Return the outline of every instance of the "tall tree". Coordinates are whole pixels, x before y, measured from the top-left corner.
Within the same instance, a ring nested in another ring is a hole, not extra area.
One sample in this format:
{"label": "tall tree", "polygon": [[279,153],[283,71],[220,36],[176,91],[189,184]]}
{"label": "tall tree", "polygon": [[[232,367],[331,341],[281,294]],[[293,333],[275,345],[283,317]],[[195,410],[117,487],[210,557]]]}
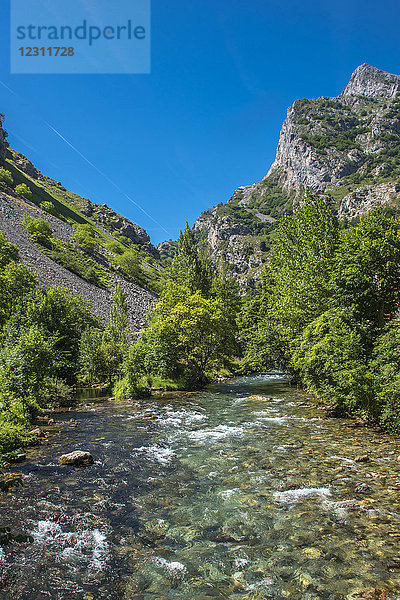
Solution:
{"label": "tall tree", "polygon": [[172,280],[179,285],[183,285],[193,292],[198,291],[204,296],[208,296],[211,286],[212,274],[211,261],[207,247],[198,244],[192,231],[187,222],[184,231],[180,233],[178,245],[178,251],[172,262],[169,275]]}

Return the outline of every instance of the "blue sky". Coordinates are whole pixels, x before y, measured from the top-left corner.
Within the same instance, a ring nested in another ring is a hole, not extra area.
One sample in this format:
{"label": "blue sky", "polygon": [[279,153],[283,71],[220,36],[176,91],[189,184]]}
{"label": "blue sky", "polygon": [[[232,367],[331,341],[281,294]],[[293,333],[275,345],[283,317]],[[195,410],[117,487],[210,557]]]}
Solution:
{"label": "blue sky", "polygon": [[[9,64],[9,0],[0,0],[1,13],[0,34],[0,79],[10,90],[0,84],[0,112],[5,112],[11,147],[27,155],[45,174],[61,181],[68,188],[98,203],[105,203],[147,229],[154,243],[176,237],[187,219],[191,225],[203,210],[229,198],[236,187],[260,180],[266,173],[274,158],[280,128],[288,107],[297,98],[337,95],[343,89],[355,67],[364,62],[393,73],[400,73],[400,5],[398,0],[319,0],[279,0],[152,0],[152,72],[148,75],[11,75]],[[53,131],[52,126],[97,168],[89,164]],[[125,193],[144,208],[149,217],[130,201]]]}

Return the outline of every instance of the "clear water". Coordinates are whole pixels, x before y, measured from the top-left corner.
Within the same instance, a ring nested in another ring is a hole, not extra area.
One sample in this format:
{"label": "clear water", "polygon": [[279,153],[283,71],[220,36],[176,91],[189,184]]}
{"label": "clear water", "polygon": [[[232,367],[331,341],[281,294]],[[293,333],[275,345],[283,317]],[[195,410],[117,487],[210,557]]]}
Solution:
{"label": "clear water", "polygon": [[[33,544],[9,546],[0,551],[0,596],[2,600],[204,600],[208,599],[255,600],[274,598],[335,600],[364,597],[379,598],[360,591],[370,588],[387,588],[390,599],[399,597],[400,573],[400,450],[398,441],[369,430],[353,428],[346,421],[326,419],[305,394],[289,387],[275,374],[234,380],[197,394],[181,394],[144,403],[98,403],[67,414],[78,422],[78,427],[58,426],[64,432],[50,434],[50,443],[32,451],[27,462],[12,470],[23,473],[24,486],[1,499],[1,522],[33,535]],[[91,451],[96,465],[85,469],[58,466],[58,455],[78,448]],[[357,455],[370,454],[370,462],[354,462]],[[272,401],[250,397],[258,394],[272,395]],[[363,483],[369,488],[356,490]]]}

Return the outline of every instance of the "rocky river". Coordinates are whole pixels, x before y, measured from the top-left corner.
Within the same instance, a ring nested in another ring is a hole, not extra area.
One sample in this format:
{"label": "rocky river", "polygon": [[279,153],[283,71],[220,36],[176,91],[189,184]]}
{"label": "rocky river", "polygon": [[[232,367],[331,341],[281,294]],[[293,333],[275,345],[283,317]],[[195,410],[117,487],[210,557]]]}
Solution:
{"label": "rocky river", "polygon": [[[329,419],[305,393],[290,387],[279,373],[235,379],[192,394],[179,393],[140,402],[93,401],[67,414],[78,426],[53,426],[45,443],[29,452],[27,461],[11,469],[22,474],[23,486],[0,498],[1,525],[32,535],[33,543],[8,545],[0,550],[0,600],[260,600],[264,599],[327,600],[400,598],[400,441],[342,419]],[[89,450],[94,457],[94,465],[84,468],[58,465],[58,456],[73,450]],[[56,420],[65,422],[66,414],[58,414]]]}

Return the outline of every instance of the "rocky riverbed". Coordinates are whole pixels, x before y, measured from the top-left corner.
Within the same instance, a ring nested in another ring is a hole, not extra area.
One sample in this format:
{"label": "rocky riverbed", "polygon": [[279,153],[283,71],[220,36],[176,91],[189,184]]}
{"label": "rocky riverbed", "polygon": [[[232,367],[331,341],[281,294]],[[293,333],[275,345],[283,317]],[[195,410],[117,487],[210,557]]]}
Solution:
{"label": "rocky riverbed", "polygon": [[[23,476],[24,486],[1,498],[1,524],[33,536],[33,544],[10,544],[0,551],[1,600],[170,600],[205,600],[209,598],[240,600],[282,599],[309,600],[393,599],[400,598],[400,444],[398,440],[344,420],[327,418],[307,395],[288,386],[278,374],[232,380],[193,394],[171,394],[145,402],[97,402],[67,414],[77,426],[65,426],[66,415],[55,415],[56,422],[48,431],[47,444],[28,451],[28,460],[12,467]],[[94,456],[94,464],[83,468],[59,464],[60,455],[83,449]],[[64,422],[62,435],[57,435],[57,419]]]}

